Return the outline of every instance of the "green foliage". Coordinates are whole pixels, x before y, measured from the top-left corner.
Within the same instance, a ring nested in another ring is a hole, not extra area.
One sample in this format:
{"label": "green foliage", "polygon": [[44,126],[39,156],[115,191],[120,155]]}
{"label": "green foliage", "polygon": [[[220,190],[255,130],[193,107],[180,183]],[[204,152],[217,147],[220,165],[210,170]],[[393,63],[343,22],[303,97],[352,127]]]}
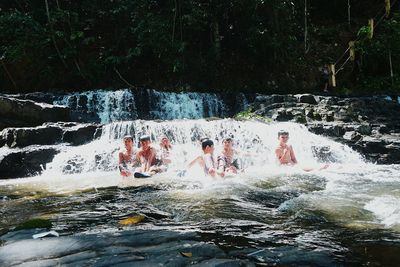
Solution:
{"label": "green foliage", "polygon": [[[46,12],[45,1],[21,0],[17,1],[5,0],[0,3],[0,88],[16,92],[49,89],[73,90],[91,88],[127,86],[118,75],[122,76],[132,84],[168,88],[194,88],[201,91],[210,88],[267,92],[279,90],[283,92],[305,90],[309,81],[315,80],[316,68],[330,61],[334,62],[342,51],[340,44],[347,46],[347,41],[341,41],[339,37],[345,31],[346,13],[346,3],[342,1],[308,1],[309,42],[310,50],[304,53],[304,1],[278,0],[250,0],[246,1],[232,0],[217,1],[213,0],[169,0],[165,1],[147,0],[120,0],[74,1],[68,0],[48,1],[50,13]],[[398,63],[400,52],[398,16],[394,15],[392,19],[382,22],[383,30],[376,31],[374,39],[361,42],[358,47],[372,62],[375,56],[386,52],[391,49],[394,62]],[[373,1],[353,0],[354,10],[362,10],[363,5],[375,8]],[[362,27],[358,34],[362,40],[369,32],[369,27]],[[364,68],[366,76],[375,75],[377,71]],[[357,13],[353,11],[352,15],[356,21]],[[280,86],[271,85],[271,81],[276,82]]]}
{"label": "green foliage", "polygon": [[235,115],[234,118],[234,119],[239,120],[255,120],[266,123],[271,123],[273,119],[256,114],[249,109],[250,110],[240,112]]}
{"label": "green foliage", "polygon": [[28,229],[41,228],[51,228],[52,224],[50,220],[41,218],[34,218],[29,220],[28,220],[19,224],[15,229],[16,230]]}

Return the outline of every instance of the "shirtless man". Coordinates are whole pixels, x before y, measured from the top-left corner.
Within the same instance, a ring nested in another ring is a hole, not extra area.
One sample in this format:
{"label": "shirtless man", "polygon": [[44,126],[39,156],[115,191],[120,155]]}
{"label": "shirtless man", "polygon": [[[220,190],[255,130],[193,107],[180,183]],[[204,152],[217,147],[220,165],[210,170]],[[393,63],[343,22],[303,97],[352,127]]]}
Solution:
{"label": "shirtless man", "polygon": [[119,152],[119,166],[120,174],[125,177],[131,176],[132,174],[130,167],[132,167],[137,163],[136,154],[134,151],[133,146],[134,144],[133,137],[128,135],[123,138],[125,149],[126,150]]}
{"label": "shirtless man", "polygon": [[297,160],[292,146],[288,144],[287,144],[289,137],[289,133],[286,131],[282,130],[278,132],[278,136],[279,144],[275,151],[276,156],[280,164],[285,165],[293,165],[297,164]]}
{"label": "shirtless man", "polygon": [[203,169],[205,174],[214,177],[216,176],[216,171],[217,163],[214,158],[213,151],[214,153],[214,144],[212,140],[208,139],[202,139],[201,144],[203,152],[203,155],[199,156],[189,163],[189,168],[196,164],[199,164]]}
{"label": "shirtless man", "polygon": [[144,135],[139,138],[141,147],[136,156],[139,160],[141,164],[140,172],[150,174],[152,175],[160,171],[158,169],[157,166],[156,166],[158,162],[156,156],[156,149],[152,147],[151,146],[150,136],[146,135]]}
{"label": "shirtless man", "polygon": [[229,137],[223,140],[223,149],[222,153],[218,157],[218,165],[217,172],[221,177],[225,176],[225,173],[232,173],[236,174],[237,173],[239,168],[238,163],[237,152],[233,147],[233,139]]}

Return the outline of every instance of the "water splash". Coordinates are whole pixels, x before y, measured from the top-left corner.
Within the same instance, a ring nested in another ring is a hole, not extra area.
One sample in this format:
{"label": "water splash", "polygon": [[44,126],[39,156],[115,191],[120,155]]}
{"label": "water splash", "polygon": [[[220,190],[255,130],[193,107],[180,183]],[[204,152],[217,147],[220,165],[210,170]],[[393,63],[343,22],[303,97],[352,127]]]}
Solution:
{"label": "water splash", "polygon": [[244,156],[245,165],[250,166],[254,169],[267,165],[277,165],[274,153],[277,143],[277,133],[281,128],[290,132],[290,142],[293,146],[299,162],[306,166],[316,166],[321,162],[327,162],[344,164],[362,164],[363,160],[361,156],[346,146],[332,141],[326,138],[310,133],[304,126],[293,123],[273,123],[269,124],[253,121],[238,121],[231,119],[213,121],[199,120],[178,120],[161,122],[140,120],[110,123],[104,126],[101,138],[83,146],[77,147],[69,147],[55,157],[52,163],[47,166],[47,172],[52,171],[53,175],[78,173],[94,171],[108,171],[115,170],[118,149],[122,147],[122,138],[126,135],[134,136],[136,145],[140,136],[144,134],[151,135],[153,146],[158,147],[158,138],[164,135],[168,136],[174,146],[173,161],[173,168],[184,168],[187,163],[197,155],[201,154],[199,140],[204,137],[214,140],[217,154],[222,148],[222,139],[231,135],[235,140],[235,147],[249,156]]}

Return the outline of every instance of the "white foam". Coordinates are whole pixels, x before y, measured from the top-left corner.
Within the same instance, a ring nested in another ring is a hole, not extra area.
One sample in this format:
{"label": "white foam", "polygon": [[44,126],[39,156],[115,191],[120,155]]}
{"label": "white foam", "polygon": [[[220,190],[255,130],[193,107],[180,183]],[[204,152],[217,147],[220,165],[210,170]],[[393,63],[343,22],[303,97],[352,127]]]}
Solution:
{"label": "white foam", "polygon": [[364,206],[365,209],[372,212],[380,222],[386,226],[390,227],[395,226],[400,226],[400,198],[391,196],[380,196],[376,197]]}

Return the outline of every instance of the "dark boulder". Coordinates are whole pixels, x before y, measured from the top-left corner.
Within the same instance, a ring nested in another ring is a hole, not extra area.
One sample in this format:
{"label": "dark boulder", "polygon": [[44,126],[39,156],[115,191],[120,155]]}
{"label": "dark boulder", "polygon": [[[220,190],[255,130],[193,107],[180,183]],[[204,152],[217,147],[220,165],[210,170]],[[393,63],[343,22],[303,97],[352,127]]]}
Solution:
{"label": "dark boulder", "polygon": [[298,101],[300,103],[305,103],[314,105],[318,103],[317,102],[314,96],[310,94],[304,94],[300,95],[297,95]]}
{"label": "dark boulder", "polygon": [[45,168],[47,163],[51,162],[56,154],[60,151],[55,147],[32,146],[26,148],[17,150],[13,149],[5,152],[0,158],[0,179],[14,178],[32,176],[40,174]]}
{"label": "dark boulder", "polygon": [[7,146],[11,148],[18,147],[25,147],[31,145],[50,145],[55,144],[61,142],[62,138],[62,134],[63,130],[58,126],[53,125],[51,126],[46,125],[42,126],[30,128],[7,128],[2,131],[2,139],[5,139]]}
{"label": "dark boulder", "polygon": [[91,141],[100,137],[102,132],[102,126],[98,124],[82,124],[71,122],[59,122],[57,123],[46,123],[41,126],[36,127],[16,128],[7,128],[0,132],[0,147],[6,145],[11,148],[20,148],[32,145],[52,145],[67,142],[73,145],[80,145]]}
{"label": "dark boulder", "polygon": [[82,125],[76,126],[66,130],[63,135],[63,141],[66,142],[70,143],[72,145],[81,145],[89,142],[101,136],[101,132],[102,128],[101,125],[93,124],[84,124],[86,125]]}
{"label": "dark boulder", "polygon": [[33,101],[29,100],[23,100],[10,97],[0,96],[0,116],[2,119],[2,123],[0,123],[0,130],[5,128],[14,126],[18,127],[25,126],[35,126],[40,125],[45,122],[68,121],[70,120],[70,115],[69,108],[65,107],[52,105],[43,103],[37,103]]}

